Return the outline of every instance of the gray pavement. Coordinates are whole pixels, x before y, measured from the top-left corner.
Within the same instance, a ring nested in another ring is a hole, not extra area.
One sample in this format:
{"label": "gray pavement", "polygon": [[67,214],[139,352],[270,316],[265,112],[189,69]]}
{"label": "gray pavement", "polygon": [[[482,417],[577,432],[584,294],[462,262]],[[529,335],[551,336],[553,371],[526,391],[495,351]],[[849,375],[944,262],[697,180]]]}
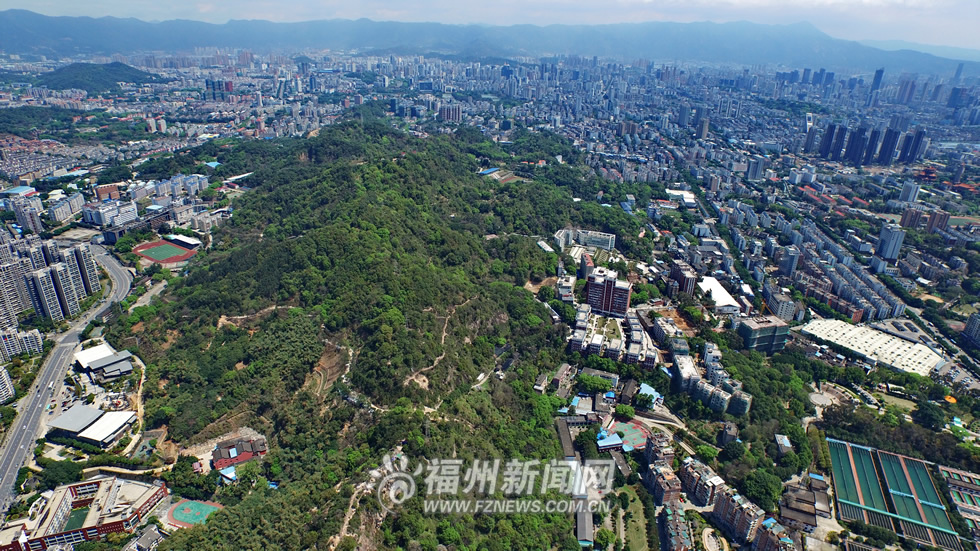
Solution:
{"label": "gray pavement", "polygon": [[98,315],[102,315],[114,302],[121,301],[129,292],[132,281],[132,274],[107,253],[103,247],[92,245],[91,249],[99,265],[105,268],[112,282],[111,294],[106,300],[71,324],[69,330],[58,336],[54,337],[56,344],[41,367],[34,384],[29,393],[17,404],[18,414],[0,451],[0,517],[5,514],[16,495],[14,487],[18,472],[32,455],[36,439],[40,437],[39,430],[45,406],[51,397],[59,394],[79,341],[79,336],[87,324]]}

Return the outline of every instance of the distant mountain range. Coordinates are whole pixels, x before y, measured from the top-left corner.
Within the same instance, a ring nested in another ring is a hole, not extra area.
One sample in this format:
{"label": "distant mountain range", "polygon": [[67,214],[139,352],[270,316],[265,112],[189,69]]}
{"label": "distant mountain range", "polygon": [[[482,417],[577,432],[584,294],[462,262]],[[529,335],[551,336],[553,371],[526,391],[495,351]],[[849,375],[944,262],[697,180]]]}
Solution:
{"label": "distant mountain range", "polygon": [[[24,10],[0,11],[0,49],[10,53],[61,56],[79,54],[133,53],[139,51],[182,51],[205,46],[250,48],[256,51],[313,48],[410,53],[443,53],[475,58],[487,57],[542,56],[562,54],[621,58],[627,61],[642,58],[657,62],[692,61],[710,63],[763,64],[865,72],[884,66],[888,72],[912,71],[935,74],[952,74],[958,61],[916,51],[888,51],[854,42],[832,38],[806,22],[792,25],[766,25],[743,22],[727,23],[645,23],[605,25],[495,26],[424,23],[379,22],[364,19],[277,23],[249,20],[215,24],[183,20],[150,23],[135,19],[46,16]],[[968,62],[967,74],[980,73],[980,63]]]}
{"label": "distant mountain range", "polygon": [[970,61],[980,61],[980,50],[918,43],[899,40],[863,40],[859,42],[865,45],[884,50],[909,50],[927,53],[946,58]]}
{"label": "distant mountain range", "polygon": [[119,82],[126,82],[140,84],[163,81],[160,77],[137,69],[122,63],[115,62],[107,64],[74,63],[39,76],[34,84],[55,90],[74,89],[86,90],[90,95],[108,92],[112,93],[120,91]]}

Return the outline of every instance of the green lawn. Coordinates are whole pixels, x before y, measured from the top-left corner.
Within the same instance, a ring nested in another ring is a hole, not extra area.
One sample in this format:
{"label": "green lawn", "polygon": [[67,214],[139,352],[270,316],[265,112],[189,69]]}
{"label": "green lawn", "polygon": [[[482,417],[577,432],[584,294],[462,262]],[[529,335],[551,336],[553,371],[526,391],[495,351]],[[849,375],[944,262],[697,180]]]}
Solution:
{"label": "green lawn", "polygon": [[630,487],[625,487],[622,491],[626,492],[630,497],[630,504],[627,512],[632,513],[632,517],[626,522],[626,545],[625,549],[629,551],[648,551],[646,527],[646,520],[643,509],[643,506],[636,494],[634,489]]}
{"label": "green lawn", "polygon": [[89,508],[74,509],[70,514],[63,530],[66,532],[76,530],[82,527],[84,524],[85,519],[89,511]]}

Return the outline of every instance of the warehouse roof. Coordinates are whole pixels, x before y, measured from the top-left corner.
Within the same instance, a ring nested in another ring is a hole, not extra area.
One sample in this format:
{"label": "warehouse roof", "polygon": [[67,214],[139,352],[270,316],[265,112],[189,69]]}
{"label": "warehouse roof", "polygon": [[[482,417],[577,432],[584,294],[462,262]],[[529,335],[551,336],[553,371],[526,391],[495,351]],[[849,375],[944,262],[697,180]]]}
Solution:
{"label": "warehouse roof", "polygon": [[92,364],[99,360],[112,356],[116,352],[108,343],[104,343],[97,346],[83,350],[75,354],[75,361],[84,369],[90,369]]}
{"label": "warehouse roof", "polygon": [[715,308],[735,307],[736,309],[740,309],[740,305],[724,287],[720,283],[715,277],[705,277],[697,284],[704,295],[710,295],[715,304]]}
{"label": "warehouse roof", "polygon": [[103,416],[104,412],[98,409],[80,403],[74,405],[51,422],[48,426],[52,429],[62,430],[73,433],[79,433],[83,431]]}
{"label": "warehouse roof", "polygon": [[803,333],[847,348],[869,360],[878,362],[899,370],[926,376],[934,369],[941,366],[945,361],[944,357],[923,344],[911,342],[869,327],[852,325],[839,320],[813,320],[802,328]]}
{"label": "warehouse roof", "polygon": [[120,412],[109,412],[104,414],[94,423],[82,432],[78,434],[79,438],[95,442],[105,443],[110,440],[128,425],[135,421],[136,413],[129,411],[124,411]]}

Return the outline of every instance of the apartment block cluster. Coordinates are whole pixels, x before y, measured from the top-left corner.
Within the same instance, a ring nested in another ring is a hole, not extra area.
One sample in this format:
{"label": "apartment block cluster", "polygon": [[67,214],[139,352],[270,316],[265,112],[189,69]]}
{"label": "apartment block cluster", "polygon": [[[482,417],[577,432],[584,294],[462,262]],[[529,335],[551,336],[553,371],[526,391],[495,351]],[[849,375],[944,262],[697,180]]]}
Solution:
{"label": "apartment block cluster", "polygon": [[98,267],[88,245],[82,244],[62,249],[54,240],[43,240],[36,236],[13,239],[0,232],[0,328],[13,329],[17,327],[18,315],[32,308],[38,314],[58,322],[76,316],[80,311],[80,304],[86,297],[101,291]]}
{"label": "apartment block cluster", "polygon": [[[765,269],[768,264],[765,254],[778,262],[778,275],[791,282],[806,297],[811,297],[832,307],[855,321],[876,320],[900,316],[907,306],[870,271],[859,266],[848,249],[831,238],[811,220],[805,220],[798,226],[779,213],[771,215],[767,212],[760,219],[760,226],[773,228],[791,241],[792,245],[782,248],[774,237],[767,237],[764,246],[760,240],[749,241],[737,229],[732,231],[733,246],[745,253],[743,257],[746,267],[757,281],[764,281],[764,299],[769,310],[785,321],[801,320],[806,307],[791,300],[788,293],[768,280]],[[871,260],[872,270],[879,273],[885,271],[882,263],[896,260],[905,233],[899,226],[886,224],[877,243],[876,255]],[[844,238],[855,250],[869,252],[872,244],[864,242],[851,233]],[[734,211],[741,211],[740,205],[736,204]]]}
{"label": "apartment block cluster", "polygon": [[[680,485],[692,502],[699,506],[708,508],[712,517],[727,535],[737,542],[749,545],[754,549],[786,551],[795,549],[792,539],[787,537],[788,532],[774,519],[767,519],[763,510],[741,495],[709,467],[696,459],[688,456],[684,461],[679,472]],[[677,486],[676,482],[669,482],[672,488],[668,494],[664,494],[662,490],[654,490],[655,495],[659,492],[666,497],[672,498]]]}
{"label": "apartment block cluster", "polygon": [[637,364],[645,368],[654,368],[660,360],[659,350],[652,343],[648,334],[644,331],[639,317],[634,313],[628,313],[624,320],[614,322],[619,323],[624,339],[617,338],[607,339],[600,331],[590,332],[589,327],[593,309],[589,304],[579,305],[575,324],[569,343],[571,350],[587,355],[598,355],[629,364]]}
{"label": "apartment block cluster", "polygon": [[722,356],[719,348],[713,343],[705,343],[702,358],[703,365],[699,368],[692,356],[686,339],[676,336],[668,339],[666,335],[682,334],[669,318],[657,318],[654,323],[656,334],[664,335],[662,344],[667,346],[671,351],[673,362],[670,372],[675,386],[680,390],[688,393],[714,411],[739,416],[747,415],[752,405],[752,395],[742,390],[742,383],[732,378],[720,363]]}

